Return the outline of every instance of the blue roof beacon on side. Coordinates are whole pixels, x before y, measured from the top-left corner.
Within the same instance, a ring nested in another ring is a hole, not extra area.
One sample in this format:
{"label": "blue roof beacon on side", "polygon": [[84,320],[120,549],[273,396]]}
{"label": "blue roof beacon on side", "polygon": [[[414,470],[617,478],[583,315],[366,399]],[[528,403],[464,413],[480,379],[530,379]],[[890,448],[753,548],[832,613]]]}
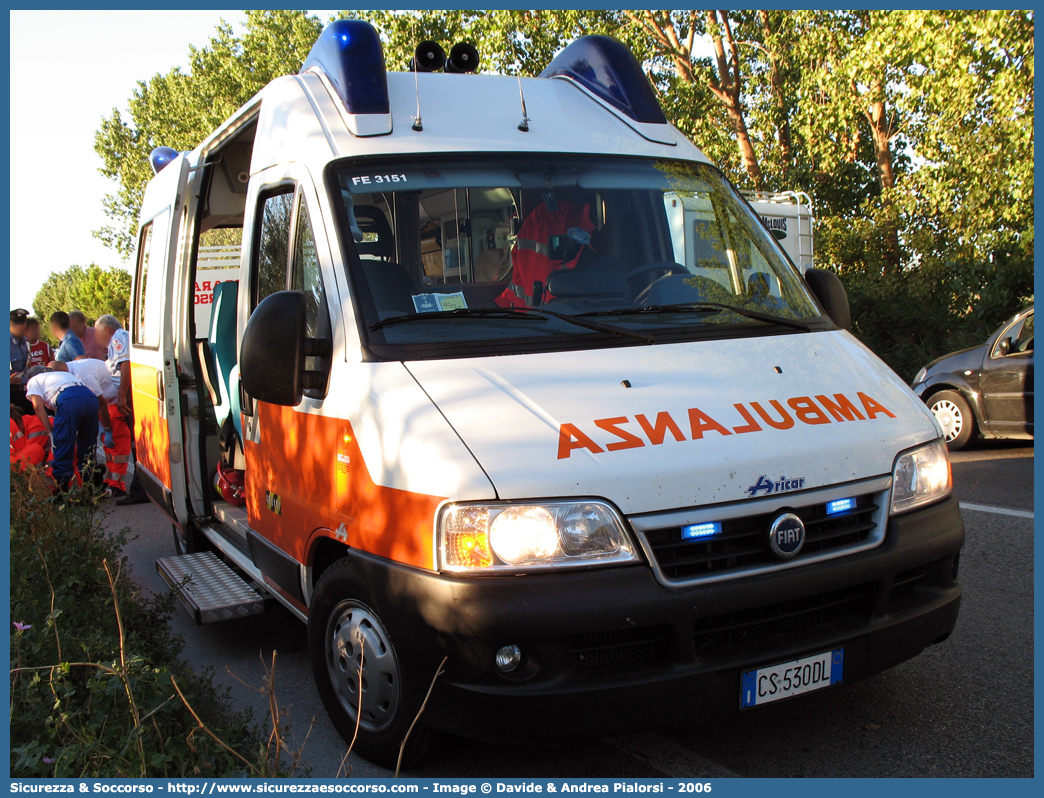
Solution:
{"label": "blue roof beacon on side", "polygon": [[340,98],[346,112],[345,119],[351,132],[357,136],[385,135],[392,132],[392,122],[383,49],[378,34],[370,24],[362,20],[337,20],[326,27],[312,48],[300,71],[318,73],[329,85],[336,97]]}
{"label": "blue roof beacon on side", "polygon": [[617,39],[601,35],[587,35],[576,40],[563,49],[539,76],[543,78],[561,77],[571,79],[603,101],[638,123],[664,125],[668,123],[651,84],[629,48]]}
{"label": "blue roof beacon on side", "polygon": [[149,160],[155,174],[157,174],[170,163],[177,158],[180,153],[171,147],[160,146],[153,149],[150,153]]}

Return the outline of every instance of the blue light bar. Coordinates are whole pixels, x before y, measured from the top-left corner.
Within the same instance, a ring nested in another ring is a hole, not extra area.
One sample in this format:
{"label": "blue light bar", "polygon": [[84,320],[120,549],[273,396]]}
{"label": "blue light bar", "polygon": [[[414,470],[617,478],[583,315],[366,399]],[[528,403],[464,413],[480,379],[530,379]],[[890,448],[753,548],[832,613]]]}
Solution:
{"label": "blue light bar", "polygon": [[683,540],[690,540],[706,538],[721,534],[722,530],[722,526],[720,522],[706,522],[704,523],[696,524],[682,527],[681,532]]}
{"label": "blue light bar", "polygon": [[370,24],[362,20],[337,20],[326,27],[312,48],[300,72],[315,70],[325,74],[351,115],[390,114],[390,108],[385,64],[382,46],[378,34]]}
{"label": "blue light bar", "polygon": [[845,498],[831,501],[826,504],[826,514],[831,515],[846,512],[856,508],[856,498]]}
{"label": "blue light bar", "polygon": [[559,53],[541,74],[541,78],[567,77],[575,81],[609,104],[615,107],[636,121],[641,123],[668,124],[650,81],[629,48],[617,39],[608,36],[588,35],[575,40]]}
{"label": "blue light bar", "polygon": [[156,175],[171,162],[178,157],[179,152],[169,147],[160,146],[153,149],[149,156],[150,163],[154,171]]}

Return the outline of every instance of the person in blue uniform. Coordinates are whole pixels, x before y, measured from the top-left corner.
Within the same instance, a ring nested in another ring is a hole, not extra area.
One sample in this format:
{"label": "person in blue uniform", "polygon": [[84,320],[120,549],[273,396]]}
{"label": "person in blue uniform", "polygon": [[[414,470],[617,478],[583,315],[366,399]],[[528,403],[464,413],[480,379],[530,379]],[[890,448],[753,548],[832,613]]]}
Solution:
{"label": "person in blue uniform", "polygon": [[60,343],[53,359],[60,362],[69,362],[86,355],[84,344],[71,329],[71,324],[69,315],[63,311],[58,311],[52,314],[49,321],[52,334]]}
{"label": "person in blue uniform", "polygon": [[[103,398],[97,396],[77,378],[66,372],[49,371],[45,366],[34,366],[27,373],[26,392],[43,427],[52,435],[54,459],[52,471],[59,490],[67,490],[72,482],[77,465],[82,481],[89,482],[92,475],[99,424],[99,413],[102,406],[107,409]],[[48,414],[48,410],[54,411],[53,423]]]}
{"label": "person in blue uniform", "polygon": [[12,310],[10,316],[10,403],[24,413],[30,413],[33,409],[31,404],[26,397],[25,386],[25,373],[29,366],[29,346],[25,336],[29,314],[27,310],[20,308]]}

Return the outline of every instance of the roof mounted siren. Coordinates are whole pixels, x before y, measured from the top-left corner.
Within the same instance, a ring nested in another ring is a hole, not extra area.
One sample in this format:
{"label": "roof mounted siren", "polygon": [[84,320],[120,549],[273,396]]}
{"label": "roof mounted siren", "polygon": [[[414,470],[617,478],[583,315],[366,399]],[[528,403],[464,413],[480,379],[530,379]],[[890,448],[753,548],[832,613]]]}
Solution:
{"label": "roof mounted siren", "polygon": [[312,72],[319,75],[333,95],[341,101],[347,126],[352,134],[358,137],[384,135],[392,133],[392,122],[383,49],[378,34],[370,24],[362,20],[337,20],[326,27],[312,48],[301,69],[301,73]]}
{"label": "roof mounted siren", "polygon": [[408,70],[412,72],[437,72],[443,70],[447,59],[445,51],[438,43],[431,41],[422,41],[416,48],[414,56],[408,64]]}
{"label": "roof mounted siren", "polygon": [[153,149],[148,157],[154,173],[157,174],[179,156],[179,152],[171,147],[160,146]]}
{"label": "roof mounted siren", "polygon": [[469,42],[460,42],[452,47],[450,54],[445,66],[445,73],[472,73],[478,70],[480,57],[477,48]]}
{"label": "roof mounted siren", "polygon": [[676,144],[654,89],[639,63],[626,45],[612,37],[600,35],[588,35],[575,40],[557,55],[538,77],[568,79],[612,109],[644,137],[667,144]]}

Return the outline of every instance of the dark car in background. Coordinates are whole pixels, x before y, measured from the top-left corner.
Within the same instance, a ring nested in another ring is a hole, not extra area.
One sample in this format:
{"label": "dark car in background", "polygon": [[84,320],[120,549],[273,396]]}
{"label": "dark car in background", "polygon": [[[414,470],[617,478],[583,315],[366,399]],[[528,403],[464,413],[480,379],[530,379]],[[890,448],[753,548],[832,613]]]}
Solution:
{"label": "dark car in background", "polygon": [[983,345],[947,355],[933,361],[919,371],[911,387],[929,407],[941,425],[950,450],[960,450],[978,435],[986,438],[1033,439],[1033,336],[1034,310],[1031,306],[1002,324]]}

